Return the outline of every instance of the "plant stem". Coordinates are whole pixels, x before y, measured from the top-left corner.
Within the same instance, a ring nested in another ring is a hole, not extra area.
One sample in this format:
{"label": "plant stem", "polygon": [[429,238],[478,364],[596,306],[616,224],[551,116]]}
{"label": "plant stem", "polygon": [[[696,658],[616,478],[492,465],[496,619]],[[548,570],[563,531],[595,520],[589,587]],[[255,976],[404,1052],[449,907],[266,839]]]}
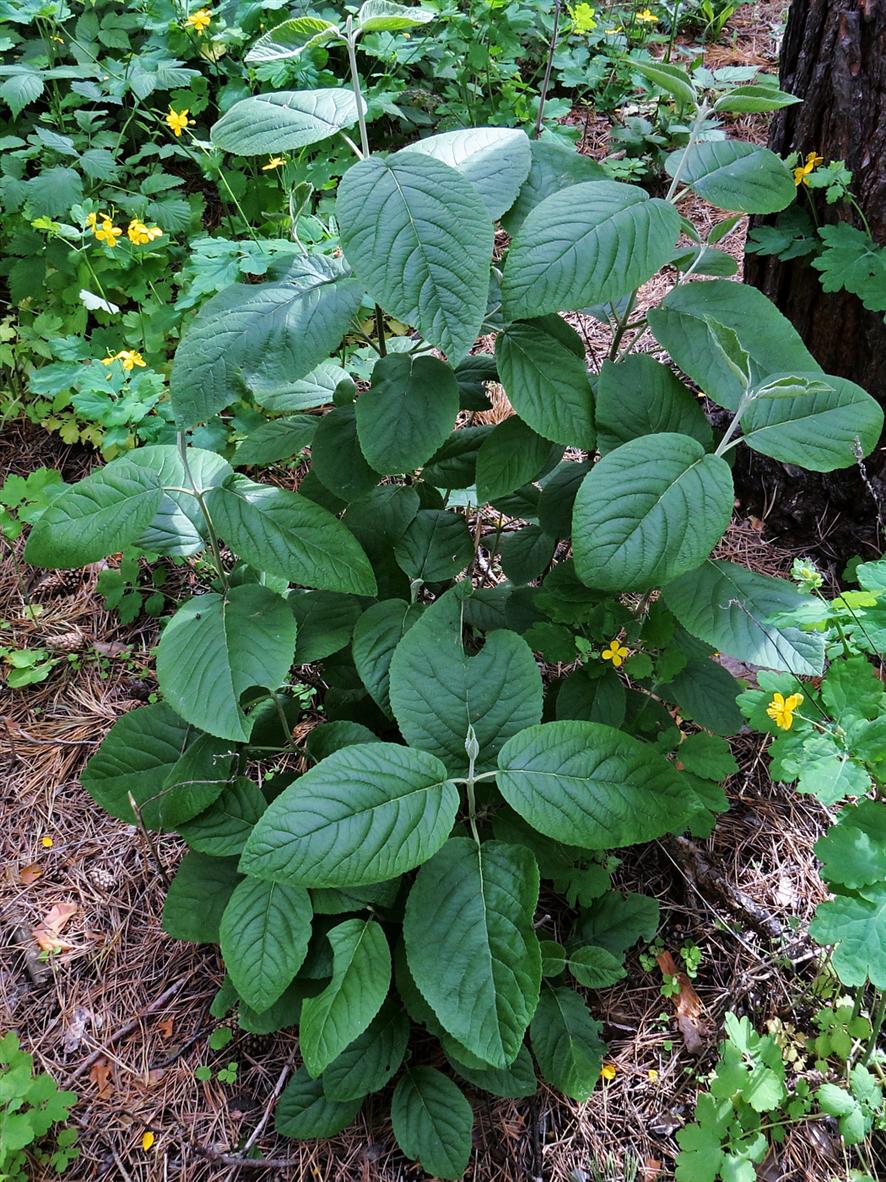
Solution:
{"label": "plant stem", "polygon": [[721,457],[729,447],[733,438],[737,430],[743,415],[752,401],[747,390],[740,400],[738,407],[728,428],[714,454]]}
{"label": "plant stem", "polygon": [[474,839],[479,846],[480,840],[476,822],[476,809],[475,786],[476,779],[475,768],[476,759],[479,752],[479,747],[473,726],[469,723],[465,744],[465,748],[468,759],[468,769],[467,776],[464,780],[469,812],[469,822]]}
{"label": "plant stem", "polygon": [[270,695],[274,703],[277,713],[285,738],[285,744],[287,747],[291,745],[292,737],[291,729],[279,694],[277,691],[271,691]]}
{"label": "plant stem", "polygon": [[685,165],[689,150],[694,146],[709,111],[708,103],[704,100],[698,109],[691,127],[687,144],[681,156],[666,196],[665,200],[676,204],[675,197]]}
{"label": "plant stem", "polygon": [[541,133],[544,110],[550,83],[553,61],[558,39],[560,14],[561,14],[561,0],[555,0],[553,28],[542,85],[539,97],[539,102],[533,138],[538,139]]}
{"label": "plant stem", "polygon": [[861,1061],[862,1065],[867,1065],[876,1047],[886,1014],[886,989],[880,993],[872,1018],[872,1033],[863,1057]]}
{"label": "plant stem", "polygon": [[616,318],[616,329],[613,338],[608,357],[609,360],[614,361],[617,359],[619,348],[624,335],[627,330],[629,321],[636,302],[637,294],[636,289],[630,296],[624,312],[622,316]]}
{"label": "plant stem", "polygon": [[224,593],[228,592],[229,586],[227,577],[222,560],[218,538],[204,498],[203,491],[198,488],[191,472],[187,456],[187,447],[183,431],[178,433],[178,447],[187,479],[191,487],[191,491],[198,503],[205,523],[215,564]]}

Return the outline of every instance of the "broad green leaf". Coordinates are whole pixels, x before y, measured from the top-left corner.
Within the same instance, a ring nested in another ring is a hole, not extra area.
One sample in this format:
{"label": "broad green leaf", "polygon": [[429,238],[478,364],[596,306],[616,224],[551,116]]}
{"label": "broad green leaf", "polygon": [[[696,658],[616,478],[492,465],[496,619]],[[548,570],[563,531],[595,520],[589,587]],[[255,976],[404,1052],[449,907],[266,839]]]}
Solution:
{"label": "broad green leaf", "polygon": [[543,438],[592,451],[595,441],[593,394],[587,370],[583,343],[577,332],[558,315],[550,315],[539,319],[511,324],[496,337],[496,357],[502,384],[516,413]]}
{"label": "broad green leaf", "polygon": [[755,665],[805,676],[819,676],[823,670],[824,642],[821,634],[804,632],[798,627],[777,622],[779,616],[798,610],[805,601],[799,591],[789,582],[754,572],[730,562],[709,560],[696,570],[682,576],[664,588],[663,595],[666,604],[688,632],[732,657]]}
{"label": "broad green leaf", "polygon": [[490,260],[493,242],[492,225],[480,195],[468,179],[442,161],[405,149],[386,158],[370,157],[349,168],[339,187],[336,206],[343,251],[372,299],[401,320],[418,327],[427,341],[447,354],[452,363],[461,359],[476,339],[486,309]]}
{"label": "broad green leaf", "polygon": [[218,943],[219,939],[219,926],[228,901],[241,878],[235,859],[210,857],[192,851],[185,855],[169,887],[163,910],[163,928],[174,939],[196,942]]}
{"label": "broad green leaf", "polygon": [[251,726],[240,706],[241,694],[255,686],[274,691],[284,681],[291,666],[296,636],[295,621],[285,600],[264,587],[254,584],[234,587],[224,594],[210,593],[188,600],[165,626],[157,651],[157,675],[162,691],[176,711],[194,725],[221,738],[242,741],[248,739]]}
{"label": "broad green leaf", "polygon": [[541,972],[541,957],[533,922],[539,886],[538,869],[532,853],[523,847],[490,840],[478,845],[472,838],[455,837],[419,870],[406,905],[403,930],[409,967],[416,984],[445,1029],[477,1057],[495,1067],[506,1068],[516,1057],[538,1000]]}
{"label": "broad green leaf", "polygon": [[562,721],[528,727],[509,740],[499,753],[498,789],[513,809],[536,829],[554,839],[593,850],[624,846],[654,839],[668,832],[679,832],[687,816],[688,804],[684,784],[670,763],[651,746],[601,723]]}
{"label": "broad green leaf", "polygon": [[321,660],[342,649],[351,639],[355,624],[361,613],[360,601],[353,596],[329,591],[292,591],[287,599],[297,622],[297,639],[294,660],[296,664],[305,665]]}
{"label": "broad green leaf", "polygon": [[300,1050],[309,1075],[319,1076],[370,1024],[380,1009],[390,987],[391,961],[387,940],[378,922],[350,919],[330,930],[327,937],[333,950],[332,978],[324,990],[315,997],[306,998],[302,1005],[299,1035]]}
{"label": "broad green leaf", "polygon": [[241,858],[243,871],[265,879],[315,887],[353,886],[386,881],[426,861],[448,838],[458,806],[458,792],[447,779],[445,767],[432,755],[389,743],[365,743],[337,750],[289,786],[269,807],[255,827]]}
{"label": "broad green leaf", "polygon": [[289,151],[323,140],[356,123],[358,118],[357,103],[353,90],[345,88],[329,88],[317,90],[286,91],[248,97],[237,102],[210,128],[210,139],[217,148],[243,156],[272,154]]}
{"label": "broad green leaf", "polygon": [[530,141],[523,130],[510,128],[479,127],[441,133],[420,140],[410,146],[410,150],[433,156],[461,172],[478,190],[486,206],[489,217],[495,222],[512,206],[529,172],[531,160]]}
{"label": "broad green leaf", "polygon": [[81,776],[82,785],[98,804],[113,816],[132,824],[136,822],[129,800],[130,792],[136,802],[143,823],[147,829],[174,830],[210,806],[227,786],[232,756],[228,745],[196,732],[163,702],[135,709],[123,716],[111,727],[98,751],[91,757]]}
{"label": "broad green leaf", "polygon": [[329,490],[346,503],[366,497],[375,487],[381,475],[373,469],[364,457],[357,434],[356,406],[351,404],[337,407],[322,417],[315,433],[311,449],[312,471]]}
{"label": "broad green leaf", "polygon": [[476,477],[477,495],[481,503],[493,501],[536,479],[550,464],[562,455],[562,448],[552,447],[549,441],[539,436],[516,415],[512,415],[497,425],[481,445],[477,455]]}
{"label": "broad green leaf", "polygon": [[659,925],[659,905],[655,898],[636,893],[624,895],[617,891],[607,891],[582,912],[581,917],[572,934],[573,941],[602,947],[616,955],[620,955],[639,940],[653,940]]}
{"label": "broad green leaf", "polygon": [[569,988],[544,986],[531,1027],[532,1048],[544,1079],[573,1100],[584,1103],[590,1096],[598,1082],[605,1046],[601,1039],[602,1025],[593,1019],[579,995]]}
{"label": "broad green leaf", "polygon": [[480,772],[492,769],[501,746],[508,738],[541,719],[542,679],[527,642],[511,630],[489,632],[483,648],[473,656],[466,652],[462,638],[462,606],[459,592],[455,588],[430,606],[400,641],[390,665],[390,702],[405,741],[437,756],[452,774],[464,774],[467,768],[465,741],[472,725],[480,748],[475,769]]}
{"label": "broad green leaf", "polygon": [[217,857],[236,856],[240,854],[253,827],[264,811],[267,803],[259,787],[251,780],[241,775],[223,787],[222,792],[208,808],[192,819],[177,826],[180,835],[193,850]]}
{"label": "broad green leaf", "polygon": [[473,1116],[470,1104],[454,1082],[431,1066],[408,1067],[397,1084],[391,1103],[391,1118],[395,1137],[400,1148],[409,1159],[419,1162],[429,1174],[442,1179],[458,1179],[464,1173],[471,1155]]}
{"label": "broad green leaf", "polygon": [[275,1109],[275,1129],[280,1135],[297,1140],[310,1140],[332,1137],[351,1123],[361,1107],[363,1097],[348,1101],[335,1101],[325,1096],[321,1079],[311,1079],[305,1067],[301,1067],[292,1077],[283,1091]]}
{"label": "broad green leaf", "polygon": [[440,448],[451,432],[459,409],[459,392],[454,370],[436,357],[389,354],[377,362],[373,370],[370,387],[356,402],[356,421],[361,450],[369,464],[378,472],[384,474],[411,472],[420,467]]}
{"label": "broad green leaf", "polygon": [[[794,464],[808,470],[825,472],[857,465],[859,453],[864,457],[875,448],[883,427],[883,411],[873,398],[860,387],[844,378],[828,375],[826,388],[797,393],[795,397],[759,398],[754,400],[741,420],[742,439],[753,450],[788,464]],[[813,374],[799,377],[815,378]]]}
{"label": "broad green leaf", "polygon": [[539,577],[552,561],[556,548],[556,538],[549,535],[537,525],[531,524],[519,529],[502,534],[499,543],[500,558],[502,569],[509,580],[516,584],[526,584]]}
{"label": "broad green leaf", "polygon": [[523,1098],[536,1094],[537,1084],[533,1062],[527,1046],[521,1046],[517,1056],[512,1064],[504,1068],[472,1068],[460,1062],[455,1057],[449,1056],[449,1063],[459,1075],[475,1087],[496,1096],[511,1098]]}
{"label": "broad green leaf", "polygon": [[578,183],[607,179],[607,174],[600,164],[554,138],[547,139],[543,137],[530,143],[531,159],[529,174],[521,188],[516,201],[502,218],[504,228],[513,237],[531,211],[547,197]]}
{"label": "broad green leaf", "polygon": [[769,112],[799,103],[801,99],[769,85],[749,84],[735,88],[717,100],[714,110],[718,112],[727,112],[732,114]]}
{"label": "broad green leaf", "polygon": [[722,458],[707,453],[697,440],[676,433],[648,434],[617,447],[594,466],[580,487],[573,512],[573,541],[576,573],[586,585],[616,592],[649,590],[699,566],[726,530],[732,514],[734,492],[730,468]]}
{"label": "broad green leaf", "polygon": [[587,666],[583,666],[561,681],[554,708],[557,720],[580,720],[600,723],[617,728],[624,723],[626,709],[626,696],[623,683],[614,670],[608,670],[601,676],[594,676],[594,670]]}
{"label": "broad green leaf", "polygon": [[571,951],[566,959],[566,964],[573,977],[584,987],[596,989],[606,988],[616,983],[627,975],[623,962],[623,958],[600,946],[587,945]]}
{"label": "broad green leaf", "polygon": [[650,328],[676,364],[712,399],[728,409],[736,410],[742,392],[741,383],[711,348],[707,317],[733,330],[750,357],[752,381],[756,384],[771,374],[821,372],[795,328],[762,293],[749,285],[720,280],[689,283],[673,288],[659,308],[651,310],[648,317]]}
{"label": "broad green leaf", "polygon": [[374,604],[360,617],[354,629],[352,644],[352,657],[358,673],[370,696],[387,715],[392,716],[390,697],[390,665],[394,652],[403,636],[421,615],[421,606],[398,599],[391,599]]}
{"label": "broad green leaf", "polygon": [[647,61],[631,57],[630,62],[631,70],[651,82],[661,90],[675,98],[681,103],[693,107],[696,103],[695,89],[689,75],[685,69],[660,61]]}
{"label": "broad green leaf", "polygon": [[284,417],[264,423],[239,442],[231,459],[236,466],[262,466],[297,456],[312,440],[318,422],[317,417],[303,414]]}
{"label": "broad green leaf", "polygon": [[599,449],[602,455],[635,438],[656,433],[675,433],[693,437],[706,448],[712,443],[712,430],[696,396],[664,365],[647,354],[632,354],[616,364],[606,361],[601,369],[596,392],[596,412]]}
{"label": "broad green leaf", "polygon": [[357,26],[364,32],[384,31],[395,32],[404,30],[429,23],[437,17],[438,13],[418,6],[402,5],[391,0],[365,0],[359,10],[357,17]]}
{"label": "broad green leaf", "polygon": [[836,824],[816,843],[815,853],[822,863],[822,877],[828,882],[850,889],[863,888],[886,879],[886,807],[882,802],[870,799],[864,799],[841,810]]}
{"label": "broad green leaf", "polygon": [[342,259],[313,255],[296,259],[282,277],[262,284],[236,284],[218,293],[204,305],[189,326],[175,353],[170,381],[171,400],[176,419],[186,428],[208,419],[250,390],[268,409],[297,409],[279,405],[278,398],[290,395],[300,379],[306,379],[339,343],[362,302],[362,288]]}
{"label": "broad green leaf", "polygon": [[466,520],[462,515],[447,510],[425,509],[418,512],[394,547],[394,557],[398,565],[410,579],[425,582],[438,582],[453,578],[466,567],[473,555],[474,548]]}
{"label": "broad green leaf", "polygon": [[281,23],[259,38],[244,58],[247,64],[260,65],[294,58],[299,56],[307,49],[323,44],[336,36],[338,26],[324,19],[310,16],[302,16]]}
{"label": "broad green leaf", "polygon": [[389,1081],[398,1069],[405,1053],[410,1031],[410,1023],[398,999],[388,998],[367,1029],[339,1054],[322,1073],[323,1093],[330,1099],[341,1101],[353,1100],[381,1090]]}
{"label": "broad green leaf", "polygon": [[238,554],[254,568],[306,586],[323,590],[368,595],[375,593],[375,579],[368,559],[350,531],[329,512],[300,495],[277,487],[257,483],[236,474],[222,486],[214,488],[207,496],[207,506],[216,529]]}
{"label": "broad green leaf", "polygon": [[676,175],[698,195],[717,207],[730,211],[761,214],[777,212],[785,208],[795,200],[796,189],[791,172],[782,159],[769,149],[743,140],[705,140],[672,153],[665,159],[665,167],[671,178]]}
{"label": "broad green leaf", "polygon": [[251,1007],[260,1012],[266,1010],[281,996],[304,962],[311,934],[312,907],[306,889],[279,883],[266,882],[249,876],[236,887],[226,907],[220,923],[220,944],[225,967],[240,997]]}
{"label": "broad green leaf", "polygon": [[187,448],[187,470],[178,447],[170,445],[153,445],[140,448],[128,454],[127,459],[154,474],[164,490],[159,508],[148,525],[135,540],[135,545],[149,552],[174,557],[188,556],[200,552],[206,544],[206,526],[197,498],[190,492],[176,491],[192,488],[192,480],[198,491],[205,492],[219,484],[233,474],[233,468],[220,456],[204,449]]}
{"label": "broad green leaf", "polygon": [[584,461],[578,462],[563,459],[553,471],[541,480],[542,490],[538,503],[538,520],[543,531],[551,537],[564,538],[571,534],[574,501],[582,481],[590,469],[590,464]]}
{"label": "broad green leaf", "polygon": [[881,881],[864,887],[851,896],[837,895],[834,899],[820,904],[808,932],[820,946],[834,945],[832,965],[843,984],[849,986],[863,985],[867,979],[878,989],[886,988],[886,884]]}
{"label": "broad green leaf", "polygon": [[149,525],[160,507],[164,495],[157,476],[124,456],[103,467],[61,492],[41,515],[31,531],[24,553],[26,562],[53,569],[70,569],[94,562],[129,545]]}
{"label": "broad green leaf", "polygon": [[680,230],[680,218],[672,205],[658,198],[652,199],[639,187],[611,181],[595,181],[568,188],[547,198],[530,213],[513,239],[504,270],[502,288],[505,314],[512,319],[529,318],[613,301],[637,288],[669,260]]}
{"label": "broad green leaf", "polygon": [[291,382],[279,389],[259,389],[255,391],[256,401],[270,413],[278,414],[312,409],[332,404],[335,391],[341,382],[350,380],[349,373],[332,361],[323,361],[302,378]]}
{"label": "broad green leaf", "polygon": [[715,659],[702,655],[697,657],[691,657],[685,668],[674,677],[663,691],[665,696],[679,705],[683,716],[718,734],[728,736],[737,733],[742,725],[742,718],[735,701],[741,687],[734,677]]}

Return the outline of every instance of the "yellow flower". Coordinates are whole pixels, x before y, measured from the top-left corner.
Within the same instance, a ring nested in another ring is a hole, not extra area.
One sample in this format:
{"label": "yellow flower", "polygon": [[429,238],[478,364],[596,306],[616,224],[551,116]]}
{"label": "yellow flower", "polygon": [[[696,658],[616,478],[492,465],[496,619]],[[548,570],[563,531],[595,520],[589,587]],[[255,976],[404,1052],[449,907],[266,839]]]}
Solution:
{"label": "yellow flower", "polygon": [[131,372],[134,367],[145,367],[146,363],[143,358],[140,352],[132,350],[122,350],[115,354],[101,359],[103,364],[109,366],[116,361],[120,361],[123,367],[126,372]]}
{"label": "yellow flower", "polygon": [[285,158],[278,156],[272,156],[264,166],[263,165],[261,171],[267,171],[274,170],[286,164]]}
{"label": "yellow flower", "polygon": [[157,226],[149,227],[137,219],[134,219],[130,221],[127,231],[128,236],[131,242],[136,245],[145,245],[162,236],[163,234],[162,230]]}
{"label": "yellow flower", "polygon": [[155,1135],[152,1131],[148,1130],[143,1133],[141,1141],[142,1150],[147,1152],[151,1149],[155,1142]]}
{"label": "yellow flower", "polygon": [[182,130],[195,123],[188,118],[188,109],[186,108],[177,113],[171,106],[165,118],[167,124],[177,138],[180,137]]}
{"label": "yellow flower", "polygon": [[603,650],[601,655],[603,660],[611,661],[614,667],[618,668],[622,665],[630,650],[619,642],[617,638],[611,641],[609,647]]}
{"label": "yellow flower", "polygon": [[808,180],[806,179],[818,165],[824,163],[824,158],[813,151],[807,154],[805,164],[794,168],[793,173],[795,186],[808,185]]}
{"label": "yellow flower", "polygon": [[50,849],[54,846],[54,839],[50,836],[43,836],[40,843],[43,848]]}
{"label": "yellow flower", "polygon": [[647,1078],[649,1082],[653,1083],[658,1081],[659,1076],[659,1072],[655,1069],[649,1069],[647,1072]]}
{"label": "yellow flower", "polygon": [[212,19],[210,9],[202,8],[187,17],[186,24],[194,29],[198,34],[202,36],[205,30],[209,25]]}
{"label": "yellow flower", "polygon": [[122,234],[122,230],[114,225],[109,218],[105,218],[102,222],[101,228],[97,229],[93,228],[93,232],[97,240],[104,243],[111,248],[115,248],[117,244],[117,240]]}
{"label": "yellow flower", "polygon": [[611,1081],[616,1077],[617,1071],[615,1064],[611,1063],[606,1063],[601,1067],[600,1074],[603,1079],[607,1081]]}
{"label": "yellow flower", "polygon": [[658,16],[648,8],[647,8],[636,14],[636,20],[642,23],[658,23]]}
{"label": "yellow flower", "polygon": [[792,726],[795,712],[804,700],[804,695],[800,693],[793,694],[785,698],[781,693],[775,692],[766,712],[779,729],[789,730]]}
{"label": "yellow flower", "polygon": [[578,34],[583,35],[592,31],[597,27],[596,11],[589,3],[580,3],[573,8],[569,9],[573,24],[573,31]]}

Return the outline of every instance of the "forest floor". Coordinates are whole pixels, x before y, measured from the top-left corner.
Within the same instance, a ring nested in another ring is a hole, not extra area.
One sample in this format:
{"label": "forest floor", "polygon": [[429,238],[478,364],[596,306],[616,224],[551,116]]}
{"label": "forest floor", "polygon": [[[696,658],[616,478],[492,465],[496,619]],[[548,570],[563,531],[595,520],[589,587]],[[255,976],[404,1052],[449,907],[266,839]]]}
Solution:
{"label": "forest floor", "polygon": [[[172,874],[185,847],[175,837],[154,837],[150,849],[137,830],[103,814],[78,785],[81,768],[116,718],[146,701],[155,687],[151,654],[157,627],[151,620],[125,626],[103,608],[95,587],[101,566],[48,574],[22,569],[7,553],[0,581],[0,623],[8,643],[46,647],[59,662],[46,682],[23,691],[4,691],[0,713],[0,771],[5,807],[0,842],[0,1012],[39,1064],[76,1093],[82,1155],[66,1178],[120,1182],[223,1182],[284,1178],[338,1182],[398,1182],[422,1175],[395,1150],[382,1097],[371,1097],[355,1125],[330,1141],[302,1145],[275,1137],[270,1120],[255,1143],[272,1164],[225,1160],[270,1113],[277,1082],[294,1061],[295,1038],[285,1032],[260,1040],[237,1031],[224,1051],[210,1051],[207,1038],[216,1025],[207,1008],[224,975],[217,950],[172,941],[162,932],[163,876]],[[530,1100],[478,1103],[471,1182],[655,1182],[673,1177],[674,1134],[692,1115],[697,1081],[713,1066],[724,1013],[746,1013],[759,1030],[776,1021],[806,1033],[819,1002],[811,989],[819,963],[802,934],[823,892],[812,848],[826,823],[821,805],[770,783],[761,738],[741,735],[735,743],[741,771],[726,784],[731,806],[706,842],[667,840],[626,850],[614,884],[658,897],[666,951],[695,943],[702,952],[692,1016],[678,1024],[674,1000],[661,996],[662,972],[644,970],[635,950],[624,982],[591,996],[615,1071],[585,1104],[570,1103],[543,1088]],[[840,1165],[839,1142],[819,1123],[792,1134],[758,1175],[766,1182],[822,1182]],[[724,42],[708,51],[708,63],[774,65],[783,4],[761,3],[741,7]],[[25,473],[42,465],[59,467],[67,481],[83,476],[92,459],[85,449],[66,448],[36,427],[8,423],[0,441],[0,471]],[[765,537],[763,522],[743,516],[740,505],[720,552],[757,570],[784,575],[794,555]],[[62,952],[40,961],[31,931],[50,914],[65,917]],[[200,1082],[193,1073],[201,1064],[215,1068],[238,1063],[236,1083]],[[588,118],[582,150],[596,156],[605,149],[602,125]],[[765,124],[757,117],[738,129],[747,139],[765,138]],[[595,322],[582,322],[590,354],[595,351]],[[151,1149],[142,1149],[144,1132],[155,1134]],[[739,234],[730,246],[740,256]]]}

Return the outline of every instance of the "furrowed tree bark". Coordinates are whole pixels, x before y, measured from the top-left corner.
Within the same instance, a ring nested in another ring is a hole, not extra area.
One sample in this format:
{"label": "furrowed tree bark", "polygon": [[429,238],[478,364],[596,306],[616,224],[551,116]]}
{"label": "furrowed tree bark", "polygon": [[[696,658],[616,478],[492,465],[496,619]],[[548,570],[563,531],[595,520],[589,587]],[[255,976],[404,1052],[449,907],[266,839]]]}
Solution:
{"label": "furrowed tree bark", "polygon": [[[853,174],[853,188],[877,242],[886,245],[886,0],[793,0],[781,52],[781,87],[804,101],[774,115],[768,145],[779,154],[816,152],[829,161],[842,159]],[[880,548],[878,517],[886,515],[886,455],[880,448],[866,460],[866,475],[857,468],[825,475],[798,472],[743,450],[737,480],[742,498],[760,513],[768,500],[770,530],[840,560],[859,550],[867,555]],[[745,278],[766,293],[793,323],[824,370],[856,381],[886,407],[886,324],[882,314],[867,311],[856,297],[845,292],[826,294],[808,260],[779,261],[770,257],[746,256]],[[819,191],[810,191],[821,223],[856,219],[846,203],[828,207]]]}

